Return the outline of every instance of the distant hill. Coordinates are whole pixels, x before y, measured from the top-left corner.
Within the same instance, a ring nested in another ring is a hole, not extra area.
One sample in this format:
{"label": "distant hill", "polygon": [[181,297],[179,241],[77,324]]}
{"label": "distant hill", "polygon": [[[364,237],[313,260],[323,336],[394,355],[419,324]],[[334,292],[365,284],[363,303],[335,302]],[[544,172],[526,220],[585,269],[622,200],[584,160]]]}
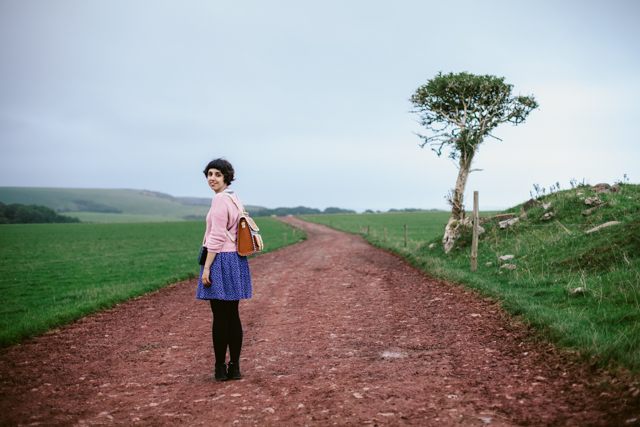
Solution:
{"label": "distant hill", "polygon": [[[204,219],[209,209],[211,198],[176,197],[163,193],[145,190],[113,189],[81,189],[59,188],[5,187],[0,187],[0,201],[7,205],[17,203],[27,205],[40,205],[49,207],[59,213],[70,214],[84,222],[152,222],[194,220]],[[256,215],[263,207],[246,205],[245,207],[251,215]]]}
{"label": "distant hill", "polygon": [[[48,207],[59,213],[79,218],[83,222],[109,223],[114,222],[158,222],[192,220],[203,220],[207,215],[211,202],[211,198],[177,197],[164,193],[147,190],[119,189],[38,188],[28,187],[0,187],[0,202],[7,204],[40,205]],[[252,217],[265,216],[273,216],[357,213],[352,210],[330,207],[323,210],[301,206],[289,208],[281,207],[273,209],[245,204],[245,208]],[[392,209],[388,212],[412,212],[418,209]],[[366,213],[375,213],[369,209]]]}
{"label": "distant hill", "polygon": [[334,207],[329,207],[322,211],[318,209],[314,208],[310,208],[301,206],[290,208],[282,207],[274,209],[264,209],[257,212],[254,216],[271,216],[304,215],[329,214],[336,214],[340,213],[344,214],[349,213],[357,213],[352,210],[342,209]]}
{"label": "distant hill", "polygon": [[440,211],[440,209],[434,209],[436,208],[430,209],[410,208],[406,208],[404,209],[391,209],[387,212],[391,213],[398,212],[404,213],[417,212],[429,212]]}

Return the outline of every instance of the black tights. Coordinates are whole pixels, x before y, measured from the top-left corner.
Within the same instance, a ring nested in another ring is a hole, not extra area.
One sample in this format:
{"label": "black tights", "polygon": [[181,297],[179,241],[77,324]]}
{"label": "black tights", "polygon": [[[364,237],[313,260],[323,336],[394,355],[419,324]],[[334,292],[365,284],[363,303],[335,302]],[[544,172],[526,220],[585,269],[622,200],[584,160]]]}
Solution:
{"label": "black tights", "polygon": [[239,361],[243,337],[242,327],[238,311],[239,301],[229,301],[212,299],[210,302],[213,314],[212,337],[216,364],[220,364],[225,363],[227,348],[229,348],[230,362],[237,364]]}

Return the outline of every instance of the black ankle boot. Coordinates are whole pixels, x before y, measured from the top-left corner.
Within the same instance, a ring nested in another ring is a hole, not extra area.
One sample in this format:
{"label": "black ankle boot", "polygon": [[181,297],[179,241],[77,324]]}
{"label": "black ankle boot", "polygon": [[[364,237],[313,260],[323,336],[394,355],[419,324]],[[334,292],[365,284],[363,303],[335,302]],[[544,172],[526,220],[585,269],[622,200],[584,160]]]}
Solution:
{"label": "black ankle boot", "polygon": [[215,366],[215,377],[216,381],[225,381],[229,380],[229,378],[227,372],[227,368],[225,364],[223,363],[220,364],[216,363]]}
{"label": "black ankle boot", "polygon": [[234,380],[238,380],[242,378],[238,362],[232,363],[234,362],[229,362],[228,365],[228,378]]}

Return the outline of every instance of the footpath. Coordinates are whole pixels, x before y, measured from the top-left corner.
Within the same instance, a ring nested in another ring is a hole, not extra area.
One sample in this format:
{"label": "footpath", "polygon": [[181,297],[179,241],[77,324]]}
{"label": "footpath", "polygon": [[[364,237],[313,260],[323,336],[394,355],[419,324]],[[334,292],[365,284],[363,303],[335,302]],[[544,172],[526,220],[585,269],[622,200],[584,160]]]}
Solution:
{"label": "footpath", "polygon": [[220,383],[213,380],[213,352],[210,339],[211,313],[207,302],[194,300],[196,280],[179,283],[0,352],[0,425],[54,425],[64,426],[113,425],[352,426],[356,425],[475,426],[552,425],[582,426],[639,425],[640,400],[618,390],[617,379],[578,363],[547,344],[534,342],[527,330],[504,313],[496,303],[427,276],[395,256],[366,244],[362,238],[288,217],[284,221],[306,229],[308,240],[250,260],[254,286],[254,298],[240,303],[244,334],[241,368],[245,379]]}

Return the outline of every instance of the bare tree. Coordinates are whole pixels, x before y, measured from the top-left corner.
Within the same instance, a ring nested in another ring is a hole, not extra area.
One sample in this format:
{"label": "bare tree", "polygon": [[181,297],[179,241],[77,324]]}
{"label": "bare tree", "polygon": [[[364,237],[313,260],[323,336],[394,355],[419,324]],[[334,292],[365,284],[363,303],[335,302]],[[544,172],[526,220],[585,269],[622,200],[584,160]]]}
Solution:
{"label": "bare tree", "polygon": [[513,85],[504,83],[504,78],[489,75],[479,76],[464,72],[455,74],[451,73],[444,75],[440,72],[426,84],[418,88],[410,99],[414,106],[413,112],[418,114],[421,124],[431,131],[431,135],[417,135],[424,140],[422,148],[429,144],[439,157],[445,148],[450,150],[449,157],[458,163],[459,171],[455,187],[448,196],[448,200],[452,207],[452,215],[446,226],[443,242],[446,252],[450,251],[459,235],[458,230],[459,225],[464,219],[464,211],[463,196],[474,157],[479,147],[487,136],[494,137],[490,134],[499,124],[507,122],[517,125],[523,122],[532,110],[539,107],[533,96],[511,96]]}

